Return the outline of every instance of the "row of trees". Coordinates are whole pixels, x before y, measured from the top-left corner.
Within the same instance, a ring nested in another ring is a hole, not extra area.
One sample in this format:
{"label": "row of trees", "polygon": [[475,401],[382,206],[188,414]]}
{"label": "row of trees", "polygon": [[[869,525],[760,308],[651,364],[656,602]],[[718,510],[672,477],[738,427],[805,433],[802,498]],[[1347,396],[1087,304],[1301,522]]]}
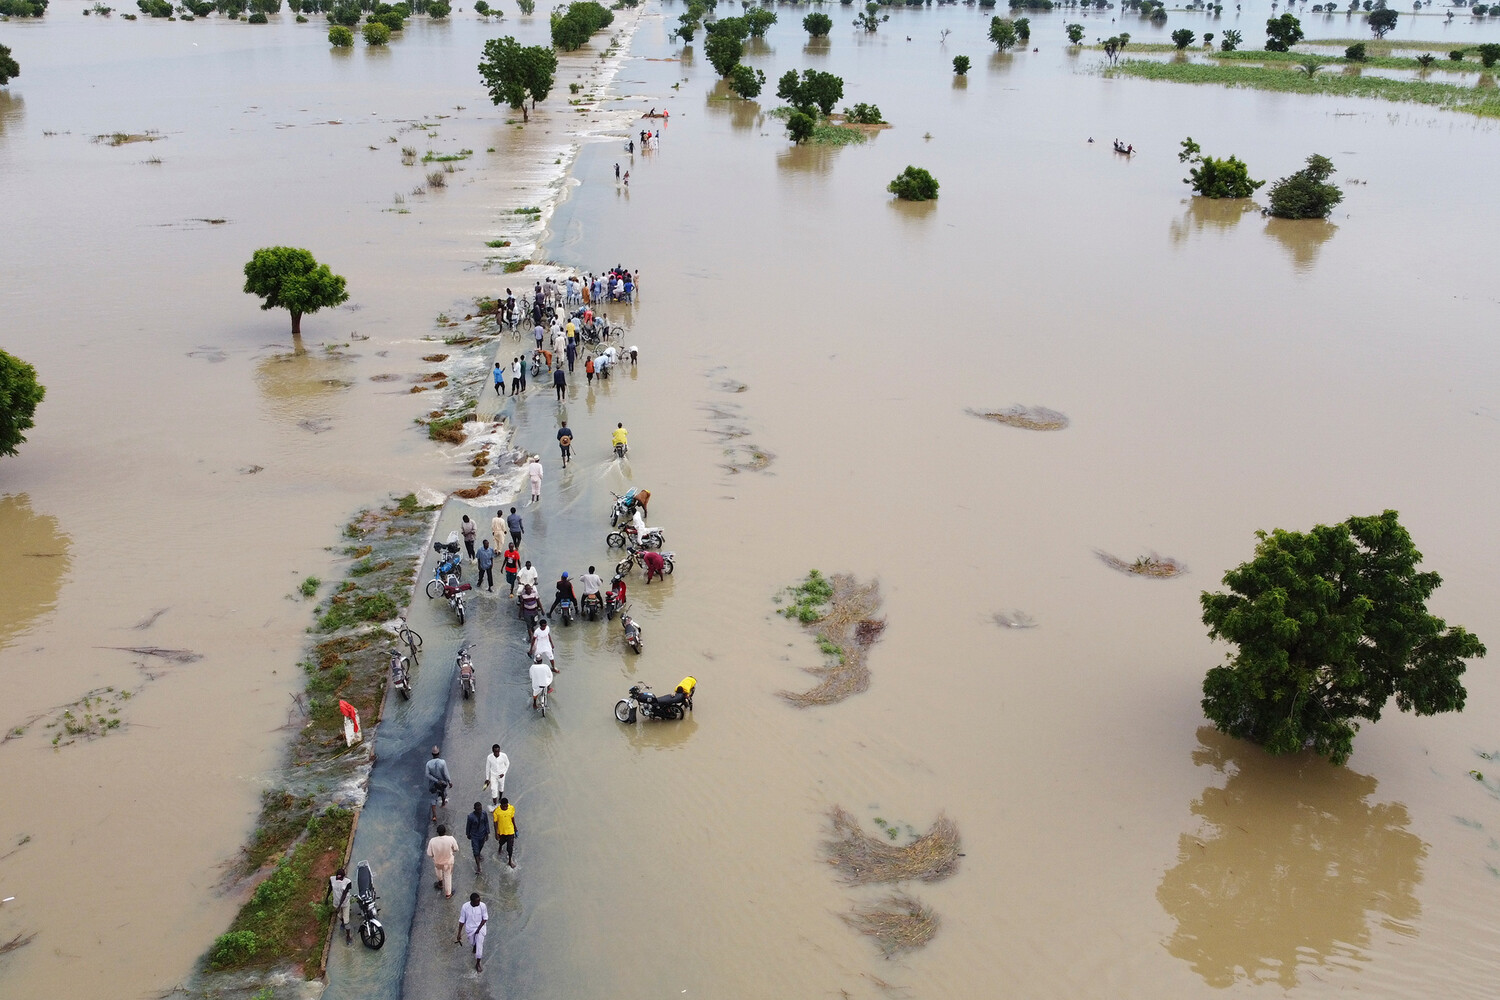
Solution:
{"label": "row of trees", "polygon": [[[1304,168],[1275,182],[1269,192],[1269,213],[1277,217],[1291,219],[1325,219],[1343,198],[1343,192],[1328,180],[1336,170],[1328,158],[1315,154],[1308,158]],[[1218,199],[1249,198],[1266,182],[1250,178],[1247,165],[1234,156],[1221,159],[1205,155],[1196,141],[1189,137],[1182,141],[1178,160],[1189,165],[1189,177],[1183,179],[1198,196]]]}

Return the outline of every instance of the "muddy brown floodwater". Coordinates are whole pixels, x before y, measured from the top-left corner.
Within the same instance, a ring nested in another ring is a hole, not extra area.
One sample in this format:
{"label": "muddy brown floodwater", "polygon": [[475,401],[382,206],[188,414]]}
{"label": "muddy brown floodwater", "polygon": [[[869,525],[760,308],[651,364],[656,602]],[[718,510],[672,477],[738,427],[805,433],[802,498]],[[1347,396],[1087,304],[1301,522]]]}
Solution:
{"label": "muddy brown floodwater", "polygon": [[[897,9],[874,37],[855,34],[842,7],[829,43],[809,46],[795,7],[745,57],[773,81],[788,68],[828,68],[893,124],[861,147],[790,149],[762,106],[717,100],[712,68],[665,37],[681,7],[649,3],[616,82],[619,109],[671,108],[659,152],[629,155],[613,140],[584,143],[542,253],[592,270],[620,261],[643,272],[638,380],[607,399],[679,558],[669,597],[651,602],[648,652],[600,678],[593,713],[576,702],[535,775],[573,863],[538,903],[567,917],[546,961],[548,995],[982,996],[999,982],[1028,997],[1247,994],[1486,995],[1500,970],[1500,789],[1480,754],[1497,750],[1495,670],[1476,664],[1464,714],[1422,719],[1393,714],[1361,733],[1348,768],[1274,759],[1202,728],[1200,678],[1223,657],[1198,620],[1197,594],[1252,551],[1254,529],[1308,526],[1395,507],[1444,583],[1434,611],[1500,642],[1493,503],[1500,475],[1491,175],[1500,147],[1495,123],[1414,106],[1101,78],[1096,54],[1063,46],[1063,23],[1114,34],[1118,13],[1033,15],[1031,51],[993,56],[974,8]],[[426,406],[406,392],[444,312],[515,282],[486,257],[534,255],[538,229],[512,210],[549,201],[570,156],[569,121],[605,128],[612,118],[570,110],[564,85],[598,53],[566,59],[548,113],[521,131],[488,106],[472,71],[485,36],[543,37],[542,18],[412,25],[389,52],[328,53],[322,25],[100,21],[59,2],[44,22],[0,25],[25,72],[0,95],[3,347],[37,365],[49,394],[21,456],[0,461],[0,633],[7,729],[104,687],[135,690],[108,736],[53,750],[49,716],[0,749],[0,933],[38,936],[0,962],[6,996],[141,996],[179,983],[241,899],[218,883],[279,763],[310,605],[294,594],[304,576],[332,577],[339,524],[384,494],[463,486],[468,464],[413,429]],[[833,805],[906,832],[947,814],[962,832],[964,859],[949,880],[903,887],[941,918],[931,943],[888,961],[840,917],[889,893],[841,884],[819,854]],[[869,653],[870,690],[836,705],[798,710],[776,697],[819,661],[808,635],[772,613],[772,595],[815,568],[880,582],[887,631]],[[1333,158],[1348,195],[1328,223],[1285,223],[1188,199],[1174,152],[1184,135],[1272,180],[1317,151]],[[304,245],[350,279],[350,305],[306,318],[300,353],[285,320],[239,293],[243,261],[266,244]],[[608,712],[633,677],[660,687],[690,672],[701,682],[692,720],[621,731]],[[1163,29],[1122,16],[1137,42],[1160,41],[1177,25],[1260,34],[1268,4],[1231,18],[1174,12]],[[428,167],[400,163],[403,146],[472,151],[441,192],[411,193]],[[908,163],[930,168],[943,186],[936,204],[892,205],[884,185]],[[969,416],[1021,403],[1067,414],[1066,429],[1035,434]],[[1483,41],[1493,26],[1403,16],[1398,36]],[[1111,572],[1095,550],[1126,560],[1164,552],[1190,569],[1168,581]],[[106,648],[154,645],[204,654],[181,665]],[[165,140],[110,147],[91,136],[155,129]],[[1304,22],[1326,38],[1365,30],[1342,16]],[[993,615],[1015,607],[1039,627],[998,630]],[[966,86],[952,85],[957,54],[974,58]],[[1108,150],[1116,136],[1140,151],[1129,162]]]}

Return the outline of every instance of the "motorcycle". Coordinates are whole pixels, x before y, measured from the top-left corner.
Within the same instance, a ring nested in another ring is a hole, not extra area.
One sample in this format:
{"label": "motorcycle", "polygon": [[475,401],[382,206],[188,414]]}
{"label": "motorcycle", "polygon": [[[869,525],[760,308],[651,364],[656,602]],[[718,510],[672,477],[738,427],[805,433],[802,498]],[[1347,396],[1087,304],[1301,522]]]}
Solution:
{"label": "motorcycle", "polygon": [[685,714],[692,711],[696,682],[695,677],[687,676],[679,683],[672,694],[660,696],[651,693],[649,685],[641,684],[632,686],[627,696],[616,703],[614,713],[620,723],[635,723],[638,712],[646,719],[677,720],[684,718]]}
{"label": "motorcycle", "polygon": [[568,598],[563,598],[558,602],[557,609],[558,613],[564,626],[570,625],[575,615],[575,608],[572,600]]}
{"label": "motorcycle", "polygon": [[628,615],[622,613],[621,621],[624,638],[627,645],[638,655],[642,652],[643,644],[642,627]]}
{"label": "motorcycle", "polygon": [[624,547],[630,542],[634,542],[636,547],[655,549],[659,549],[665,544],[664,529],[660,527],[647,527],[643,533],[638,534],[634,526],[628,524],[608,533],[606,540],[608,547]]}
{"label": "motorcycle", "polygon": [[411,694],[410,665],[409,659],[394,646],[389,649],[392,686],[396,688],[404,699],[409,699]]}
{"label": "motorcycle", "polygon": [[[615,575],[622,577],[630,571],[635,565],[640,556],[640,550],[630,546],[627,551],[628,555],[615,566]],[[664,573],[669,574],[674,573],[674,564],[675,552],[660,552],[664,562]]]}
{"label": "motorcycle", "polygon": [[628,446],[624,443],[616,443],[614,446],[614,454],[617,459],[623,459],[628,452]]}
{"label": "motorcycle", "polygon": [[598,617],[605,609],[603,601],[599,593],[585,594],[581,597],[581,615],[589,621],[597,621]]}
{"label": "motorcycle", "polygon": [[607,620],[613,620],[616,613],[620,611],[623,603],[621,599],[617,596],[615,591],[611,590],[604,594],[603,603],[604,612]]}
{"label": "motorcycle", "polygon": [[463,598],[463,594],[471,590],[471,585],[459,582],[459,578],[455,575],[450,575],[440,581],[429,581],[427,592],[429,598],[435,598],[440,592],[454,610],[460,625],[464,624],[466,615]]}
{"label": "motorcycle", "polygon": [[462,697],[466,700],[474,695],[476,689],[475,680],[475,669],[469,653],[469,648],[467,644],[458,651],[456,662]]}
{"label": "motorcycle", "polygon": [[368,861],[360,861],[357,869],[355,902],[359,912],[360,925],[359,931],[362,942],[366,947],[376,951],[385,944],[385,932],[379,919],[377,902],[379,898],[374,889],[372,871]]}
{"label": "motorcycle", "polygon": [[440,542],[434,544],[434,549],[441,557],[434,571],[433,580],[429,581],[427,588],[429,597],[435,597],[434,584],[440,585],[450,575],[462,579],[462,558],[459,553],[461,544],[455,540],[450,540],[446,543]]}
{"label": "motorcycle", "polygon": [[650,491],[633,487],[624,494],[612,494],[615,498],[611,513],[611,526],[617,525],[622,521],[629,521],[631,516],[635,509],[641,509],[644,516],[650,496]]}

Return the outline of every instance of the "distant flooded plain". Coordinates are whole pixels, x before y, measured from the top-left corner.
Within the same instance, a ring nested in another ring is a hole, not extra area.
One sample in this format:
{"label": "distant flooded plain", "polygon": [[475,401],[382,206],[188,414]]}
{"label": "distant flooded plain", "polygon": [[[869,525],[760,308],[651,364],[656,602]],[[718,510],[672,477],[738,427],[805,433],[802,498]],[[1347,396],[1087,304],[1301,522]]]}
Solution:
{"label": "distant flooded plain", "polygon": [[[556,740],[544,793],[574,864],[540,905],[565,912],[568,937],[547,960],[554,995],[985,995],[999,982],[1034,996],[1259,994],[1483,995],[1497,973],[1500,794],[1478,753],[1496,751],[1494,669],[1476,664],[1464,714],[1367,726],[1346,769],[1268,757],[1204,727],[1201,676],[1222,657],[1198,620],[1197,594],[1252,551],[1255,528],[1298,528],[1395,507],[1444,584],[1433,610],[1498,642],[1493,505],[1500,426],[1487,185],[1500,145],[1492,122],[1414,106],[1102,78],[1097,54],[1063,45],[1067,10],[1032,16],[1032,51],[992,55],[985,13],[961,6],[895,12],[873,37],[855,33],[842,6],[829,42],[809,45],[794,6],[745,59],[774,82],[786,69],[825,68],[845,78],[845,102],[874,102],[894,126],[859,147],[790,148],[769,108],[722,100],[701,49],[667,41],[681,6],[649,6],[615,85],[628,107],[671,109],[658,152],[629,154],[618,139],[586,141],[540,254],[591,270],[620,261],[642,272],[639,379],[612,399],[679,559],[668,596],[653,601],[649,652],[568,692],[599,700]],[[4,171],[6,349],[35,363],[50,392],[21,456],[0,463],[0,623],[11,726],[40,721],[0,749],[0,897],[0,940],[37,933],[0,965],[8,995],[149,995],[180,981],[238,903],[215,888],[278,764],[310,604],[294,594],[304,576],[332,577],[339,524],[389,492],[454,488],[462,470],[410,423],[427,409],[385,373],[416,374],[437,314],[507,285],[484,241],[537,239],[506,212],[545,201],[567,150],[565,89],[540,127],[507,128],[472,71],[484,36],[544,32],[539,18],[413,26],[389,53],[327,53],[320,26],[97,22],[60,3],[43,23],[2,26],[25,72],[0,98],[0,170]],[[944,810],[961,830],[964,856],[951,879],[906,887],[942,919],[929,946],[888,961],[839,917],[882,893],[840,885],[819,854],[831,806],[920,833]],[[774,594],[815,567],[881,581],[887,630],[870,654],[871,690],[835,706],[798,710],[775,692],[806,687],[819,655],[804,631],[772,615]],[[1328,223],[1286,223],[1189,197],[1174,153],[1184,135],[1274,181],[1317,151],[1334,159],[1347,196]],[[303,350],[239,288],[250,251],[275,243],[306,246],[350,279],[351,306],[306,318]],[[690,672],[701,679],[694,719],[630,734],[608,718],[610,704],[634,677],[661,687]],[[53,749],[48,712],[106,686],[134,693],[108,737]],[[1175,12],[1161,30],[1116,11],[1078,19],[1094,34],[1163,41],[1174,27],[1236,26],[1257,46],[1267,9],[1230,18]],[[399,161],[407,138],[476,151],[441,194],[410,195],[418,173]],[[908,163],[930,168],[943,186],[935,204],[893,205],[884,185]],[[1065,413],[1066,429],[1029,432],[970,416],[1019,404]],[[1111,571],[1094,553],[1178,559],[1183,577],[1149,581]],[[1493,26],[1404,17],[1395,37],[1486,39]],[[202,653],[178,665],[109,648],[152,645]],[[90,136],[151,128],[166,139],[110,148]],[[1365,32],[1341,16],[1303,23],[1334,38]],[[1000,611],[1021,611],[1035,628],[1000,628]],[[962,53],[975,65],[959,84],[950,61]]]}

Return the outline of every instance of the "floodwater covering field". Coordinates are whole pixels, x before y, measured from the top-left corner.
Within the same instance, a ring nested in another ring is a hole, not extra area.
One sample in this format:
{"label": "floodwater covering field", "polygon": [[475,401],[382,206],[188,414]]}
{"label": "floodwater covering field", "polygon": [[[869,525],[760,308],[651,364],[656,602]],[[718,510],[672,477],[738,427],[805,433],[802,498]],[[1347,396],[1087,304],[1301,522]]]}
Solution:
{"label": "floodwater covering field", "polygon": [[[809,45],[794,6],[745,59],[768,75],[815,66],[844,76],[845,103],[874,102],[894,126],[860,147],[792,149],[761,105],[724,101],[701,51],[667,41],[681,5],[651,3],[614,85],[626,108],[669,107],[659,152],[632,156],[615,139],[585,144],[541,254],[593,270],[619,261],[642,271],[639,379],[612,398],[679,560],[671,595],[653,614],[648,652],[601,688],[699,676],[698,710],[687,725],[625,735],[600,704],[572,709],[543,789],[574,864],[537,904],[564,913],[569,936],[541,961],[554,995],[880,995],[983,996],[999,981],[1033,997],[1259,993],[1483,996],[1500,968],[1500,802],[1480,753],[1500,750],[1493,665],[1474,665],[1464,714],[1367,726],[1346,769],[1266,756],[1205,729],[1198,684],[1221,656],[1198,621],[1197,593],[1251,553],[1255,528],[1302,528],[1395,507],[1444,584],[1433,610],[1497,642],[1493,491],[1500,476],[1490,173],[1500,149],[1495,123],[1420,106],[1103,78],[1098,54],[1065,47],[1063,23],[1150,42],[1215,19],[1176,11],[1160,30],[1130,15],[1033,14],[1031,50],[995,56],[974,8],[899,9],[874,37],[856,33],[843,6],[828,44]],[[441,312],[520,281],[484,264],[497,237],[533,255],[514,208],[545,204],[569,157],[568,66],[540,122],[519,131],[488,105],[473,70],[484,37],[542,38],[542,18],[412,25],[389,52],[328,53],[320,25],[96,21],[59,2],[44,22],[0,25],[24,72],[0,96],[5,348],[35,364],[50,392],[21,455],[0,464],[0,636],[8,730],[38,720],[0,750],[0,933],[37,937],[0,961],[6,996],[149,995],[181,981],[243,897],[218,886],[279,760],[310,604],[296,594],[304,576],[334,577],[338,525],[385,494],[454,488],[467,471],[411,424],[427,407],[407,391]],[[839,917],[880,894],[839,884],[819,852],[832,806],[921,833],[944,811],[961,831],[964,856],[951,879],[909,888],[942,919],[929,946],[888,962]],[[814,567],[880,580],[888,629],[869,655],[871,690],[835,706],[798,710],[780,699],[820,657],[803,631],[773,615],[772,595]],[[1334,159],[1347,196],[1328,223],[1288,223],[1188,197],[1175,152],[1183,135],[1273,181],[1316,151]],[[249,253],[271,243],[305,246],[350,280],[350,306],[304,320],[305,353],[239,289]],[[62,707],[110,686],[121,728],[54,750]],[[405,146],[474,151],[441,192],[410,194],[426,169],[400,163]],[[1500,26],[1404,15],[1394,37],[1484,41]],[[943,186],[934,204],[893,205],[883,186],[908,163],[930,168]],[[1020,404],[1062,412],[1069,426],[1042,434],[971,417]],[[1178,559],[1187,574],[1161,581],[1114,573],[1094,552]],[[1217,19],[1259,45],[1266,8]],[[147,645],[203,654],[186,664],[112,649]],[[92,136],[151,130],[165,138],[111,147]],[[993,615],[1015,609],[1036,628],[1001,629]],[[1341,15],[1308,34],[1360,35]]]}

